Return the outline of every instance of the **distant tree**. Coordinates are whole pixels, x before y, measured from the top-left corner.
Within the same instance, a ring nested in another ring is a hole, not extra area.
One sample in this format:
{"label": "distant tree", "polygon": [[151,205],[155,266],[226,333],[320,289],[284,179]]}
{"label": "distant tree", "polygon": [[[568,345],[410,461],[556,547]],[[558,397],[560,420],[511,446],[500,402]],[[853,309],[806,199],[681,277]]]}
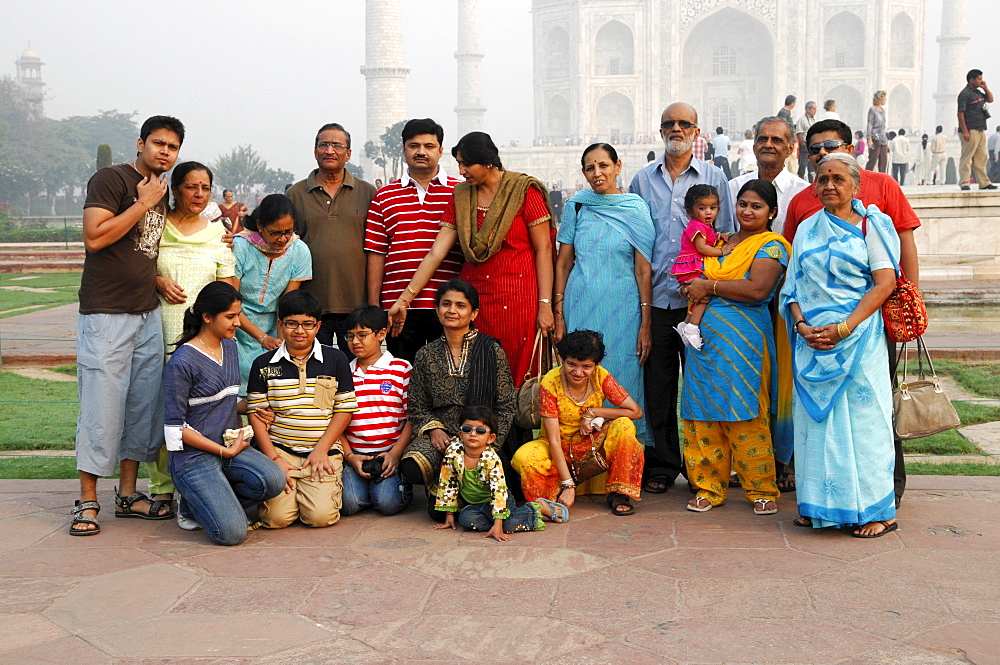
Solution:
{"label": "distant tree", "polygon": [[[387,161],[382,152],[381,148],[381,144],[377,144],[373,141],[369,140],[364,145],[365,156],[376,166],[381,168],[383,172],[383,180],[386,180],[386,169]],[[352,166],[349,162],[348,167]]]}
{"label": "distant tree", "polygon": [[79,128],[83,146],[88,154],[92,155],[97,146],[103,143],[111,145],[113,163],[122,163],[131,161],[135,156],[136,141],[139,134],[139,128],[136,122],[137,110],[130,113],[123,113],[116,110],[99,110],[97,114],[92,116],[73,116],[62,121]]}
{"label": "distant tree", "polygon": [[213,171],[215,182],[222,188],[232,189],[238,201],[253,201],[256,194],[283,193],[285,185],[294,182],[294,174],[283,170],[270,168],[267,162],[249,145],[235,147],[228,154],[220,156],[210,167]]}
{"label": "distant tree", "polygon": [[365,143],[364,148],[365,156],[383,170],[383,181],[388,182],[400,177],[403,163],[401,131],[407,121],[403,120],[387,127],[379,139],[378,143],[370,140]]}
{"label": "distant tree", "polygon": [[364,172],[363,167],[356,165],[352,163],[348,162],[346,165],[346,170],[349,172],[355,177],[359,179],[364,179]]}
{"label": "distant tree", "polygon": [[103,143],[98,146],[97,152],[96,165],[96,170],[112,165],[112,152],[111,147],[108,143]]}

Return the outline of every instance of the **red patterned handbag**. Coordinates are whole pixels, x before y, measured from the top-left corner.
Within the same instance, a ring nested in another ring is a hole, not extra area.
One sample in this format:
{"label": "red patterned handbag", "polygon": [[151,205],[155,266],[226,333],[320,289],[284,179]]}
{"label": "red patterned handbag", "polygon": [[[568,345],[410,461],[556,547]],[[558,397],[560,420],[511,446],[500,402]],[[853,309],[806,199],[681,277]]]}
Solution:
{"label": "red patterned handbag", "polygon": [[[893,259],[896,275],[896,287],[881,307],[886,333],[890,340],[897,343],[910,342],[920,337],[928,328],[928,315],[922,295],[916,285],[907,279],[898,263]],[[867,214],[862,220],[862,233],[867,238]]]}
{"label": "red patterned handbag", "polygon": [[882,305],[882,313],[887,336],[894,342],[909,342],[918,338],[926,331],[928,324],[928,317],[926,307],[919,289],[907,279],[900,269],[896,279],[896,287],[890,295]]}

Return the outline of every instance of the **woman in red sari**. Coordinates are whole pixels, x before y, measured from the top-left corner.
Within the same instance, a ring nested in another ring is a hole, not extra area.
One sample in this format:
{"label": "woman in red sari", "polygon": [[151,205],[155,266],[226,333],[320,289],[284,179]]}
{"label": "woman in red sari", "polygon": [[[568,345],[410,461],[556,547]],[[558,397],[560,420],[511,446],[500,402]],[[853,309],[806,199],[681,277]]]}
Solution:
{"label": "woman in red sari", "polygon": [[547,335],[554,327],[552,296],[554,268],[553,239],[554,231],[547,192],[541,182],[529,175],[504,170],[496,147],[487,133],[473,132],[463,137],[451,151],[466,182],[455,187],[454,196],[444,213],[439,233],[432,248],[389,313],[392,335],[401,331],[409,303],[423,288],[455,243],[459,243],[466,262],[460,277],[474,286],[480,297],[480,312],[476,324],[481,332],[498,339],[508,359],[515,384],[519,386],[525,381],[536,329]]}

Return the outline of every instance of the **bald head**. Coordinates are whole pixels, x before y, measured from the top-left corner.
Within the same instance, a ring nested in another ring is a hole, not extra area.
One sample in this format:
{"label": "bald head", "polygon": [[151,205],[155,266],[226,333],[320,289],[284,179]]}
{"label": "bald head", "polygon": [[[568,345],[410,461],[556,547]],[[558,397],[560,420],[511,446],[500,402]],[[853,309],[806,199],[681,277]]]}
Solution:
{"label": "bald head", "polygon": [[661,115],[661,123],[660,134],[663,141],[667,155],[676,158],[690,158],[694,141],[700,133],[697,124],[698,119],[696,110],[689,104],[678,102],[668,106]]}
{"label": "bald head", "polygon": [[665,121],[670,117],[674,119],[680,118],[680,115],[671,115],[675,112],[691,116],[690,122],[697,124],[698,118],[696,110],[689,104],[682,102],[676,102],[669,105],[661,114],[661,123]]}

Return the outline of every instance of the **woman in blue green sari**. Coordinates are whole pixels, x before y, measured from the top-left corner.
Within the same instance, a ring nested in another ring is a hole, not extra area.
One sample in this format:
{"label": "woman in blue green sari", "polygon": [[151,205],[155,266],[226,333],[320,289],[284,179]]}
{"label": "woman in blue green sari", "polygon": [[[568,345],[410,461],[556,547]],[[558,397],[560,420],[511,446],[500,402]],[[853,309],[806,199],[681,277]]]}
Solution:
{"label": "woman in blue green sari", "polygon": [[893,479],[894,459],[891,388],[881,306],[894,289],[900,242],[889,217],[872,205],[866,210],[856,197],[860,184],[860,168],[852,156],[835,152],[820,160],[814,187],[824,209],[802,222],[794,239],[793,252],[780,302],[792,338],[794,389],[793,410],[797,500],[800,517],[795,523],[800,526],[847,528],[855,537],[876,538],[896,529]]}
{"label": "woman in blue green sari", "polygon": [[[655,230],[647,204],[637,195],[623,192],[616,185],[623,166],[613,146],[597,142],[584,151],[581,161],[583,173],[593,189],[579,191],[567,202],[556,240],[560,245],[556,266],[554,304],[556,341],[572,330],[592,330],[601,332],[608,343],[603,365],[645,411],[643,368],[651,343],[651,311],[652,293],[650,261],[655,237]],[[653,444],[645,416],[635,423],[638,441],[646,445]]]}

